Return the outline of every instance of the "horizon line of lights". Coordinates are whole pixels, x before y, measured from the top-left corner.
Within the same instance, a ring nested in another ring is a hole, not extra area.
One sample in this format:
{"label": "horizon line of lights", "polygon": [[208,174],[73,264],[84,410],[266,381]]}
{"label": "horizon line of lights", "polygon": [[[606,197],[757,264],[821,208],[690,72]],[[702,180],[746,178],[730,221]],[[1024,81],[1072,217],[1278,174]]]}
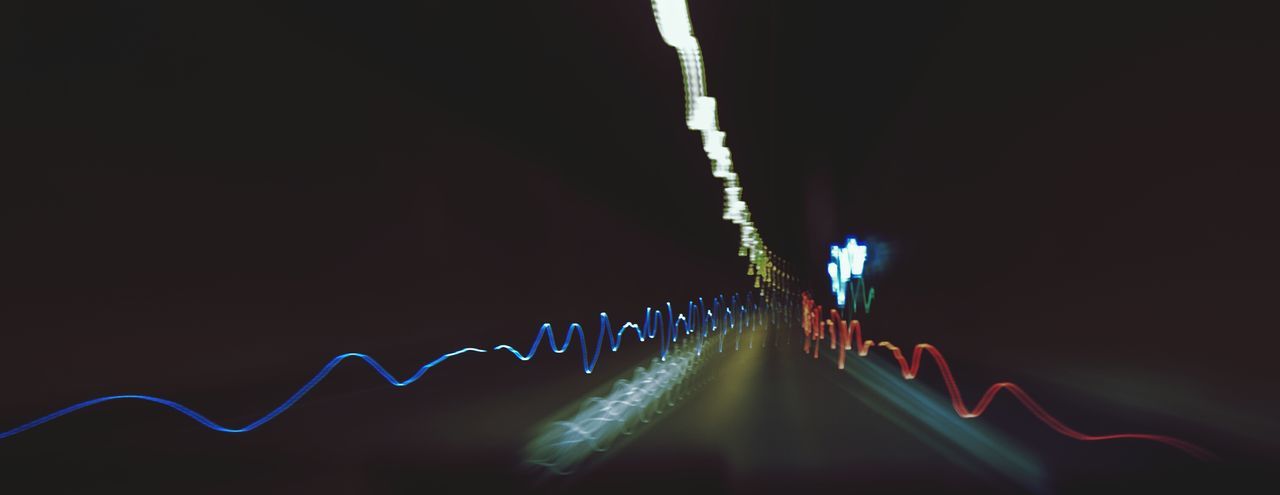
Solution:
{"label": "horizon line of lights", "polygon": [[966,405],[948,363],[936,347],[927,343],[915,344],[911,361],[907,360],[899,347],[888,341],[863,340],[861,323],[853,318],[846,323],[837,309],[829,309],[829,318],[822,318],[822,306],[817,304],[805,291],[801,297],[803,319],[801,327],[806,337],[802,352],[809,353],[812,345],[812,355],[816,360],[820,349],[819,342],[829,337],[831,350],[838,350],[837,369],[844,369],[846,351],[856,350],[858,357],[866,357],[872,347],[882,347],[889,350],[899,365],[904,380],[914,380],[918,375],[923,353],[927,351],[938,367],[954,410],[962,418],[969,419],[976,418],[983,414],[1000,391],[1008,391],[1035,417],[1055,431],[1067,437],[1082,441],[1099,441],[1125,439],[1154,441],[1180,450],[1200,460],[1217,459],[1213,453],[1193,443],[1172,436],[1138,433],[1125,433],[1101,435],[1089,435],[1069,427],[1049,413],[1024,390],[1013,382],[1000,382],[992,384],[984,393],[972,409]]}
{"label": "horizon line of lights", "polygon": [[725,197],[725,206],[722,218],[739,226],[739,255],[749,258],[748,275],[754,276],[754,287],[762,288],[780,285],[778,279],[787,282],[794,282],[795,278],[779,267],[752,221],[749,207],[742,198],[742,187],[733,166],[730,149],[725,145],[726,134],[718,128],[716,99],[710,95],[707,89],[705,68],[699,42],[694,34],[686,0],[651,0],[655,21],[664,42],[676,50],[681,64],[685,98],[686,124],[689,129],[700,133],[704,150],[712,166],[712,175],[722,180]]}
{"label": "horizon line of lights", "polygon": [[398,388],[408,386],[423,377],[427,371],[453,357],[463,354],[505,350],[524,363],[533,359],[544,337],[555,354],[566,353],[575,333],[580,343],[584,374],[591,374],[603,352],[604,340],[607,334],[611,353],[618,350],[628,329],[634,330],[639,342],[657,340],[660,348],[658,360],[666,360],[669,351],[681,334],[694,337],[694,352],[700,355],[707,340],[717,334],[719,338],[718,350],[723,352],[726,337],[736,328],[737,334],[732,347],[738,351],[744,333],[750,328],[748,347],[754,347],[755,334],[760,324],[773,317],[771,302],[756,303],[749,292],[740,304],[739,294],[734,294],[726,301],[724,296],[713,297],[709,308],[701,297],[689,302],[687,314],[676,314],[671,303],[667,303],[665,318],[661,309],[646,308],[643,323],[638,325],[629,321],[614,331],[605,312],[600,313],[600,328],[594,352],[588,349],[584,330],[579,323],[571,323],[561,346],[557,346],[551,323],[543,323],[528,351],[522,353],[506,343],[487,349],[468,347],[444,354],[424,365],[404,380],[397,379],[372,357],[361,353],[344,353],[333,358],[287,399],[264,415],[241,427],[225,426],[178,402],[160,397],[140,394],[125,394],[104,396],[73,404],[0,433],[1,441],[77,411],[103,403],[124,400],[136,400],[165,406],[190,418],[208,429],[223,433],[244,433],[252,431],[271,421],[293,406],[313,389],[341,363],[351,359],[359,359],[368,365],[390,384]]}

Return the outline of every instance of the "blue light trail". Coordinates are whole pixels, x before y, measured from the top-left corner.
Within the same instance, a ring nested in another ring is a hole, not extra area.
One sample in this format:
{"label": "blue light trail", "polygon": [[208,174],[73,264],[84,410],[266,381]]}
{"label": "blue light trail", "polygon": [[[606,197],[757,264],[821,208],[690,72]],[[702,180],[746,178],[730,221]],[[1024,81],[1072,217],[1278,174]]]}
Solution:
{"label": "blue light trail", "polygon": [[[605,335],[609,337],[610,351],[617,351],[627,330],[634,329],[640,342],[656,339],[660,345],[659,359],[665,360],[669,351],[680,335],[694,334],[696,339],[695,352],[700,355],[705,341],[713,334],[719,334],[719,350],[723,352],[725,336],[733,329],[739,330],[733,349],[739,349],[744,331],[750,326],[749,346],[753,346],[755,333],[759,324],[764,322],[771,307],[766,304],[764,308],[754,302],[749,294],[741,305],[735,293],[726,306],[724,296],[713,297],[710,309],[705,305],[702,298],[689,302],[688,313],[696,318],[674,313],[671,303],[666,303],[666,315],[660,310],[646,309],[642,326],[627,322],[614,332],[606,313],[600,313],[600,330],[593,353],[589,351],[584,330],[579,323],[571,323],[561,346],[557,346],[553,329],[548,322],[541,326],[528,352],[523,353],[506,344],[495,346],[492,350],[506,350],[522,361],[529,361],[534,357],[542,340],[546,337],[553,352],[558,354],[565,352],[576,333],[580,343],[584,373],[590,374],[595,367],[602,352]],[[105,396],[77,403],[0,433],[0,441],[74,412],[107,402],[123,400],[135,400],[159,404],[185,415],[209,429],[224,433],[244,433],[254,430],[271,421],[291,407],[314,388],[342,362],[355,358],[361,359],[393,386],[402,387],[412,384],[424,376],[427,371],[453,357],[467,353],[487,353],[485,349],[466,347],[443,355],[419,368],[414,374],[403,380],[397,379],[372,357],[359,353],[344,353],[333,358],[314,376],[286,400],[266,414],[242,427],[225,426],[176,401],[148,395],[126,394]]]}
{"label": "blue light trail", "polygon": [[487,352],[482,349],[468,347],[453,352],[447,353],[421,367],[416,373],[404,380],[398,380],[370,356],[359,353],[348,353],[339,355],[330,360],[317,374],[284,402],[265,415],[243,427],[228,427],[215,422],[203,415],[175,401],[152,396],[130,394],[106,396],[82,402],[62,409],[7,431],[0,433],[0,440],[10,437],[76,411],[107,402],[119,400],[139,400],[164,405],[189,417],[208,428],[217,431],[227,433],[242,433],[251,431],[270,421],[291,407],[327,376],[339,364],[347,359],[358,358],[364,361],[391,384],[397,387],[404,387],[418,380],[431,368],[454,356],[469,352]]}

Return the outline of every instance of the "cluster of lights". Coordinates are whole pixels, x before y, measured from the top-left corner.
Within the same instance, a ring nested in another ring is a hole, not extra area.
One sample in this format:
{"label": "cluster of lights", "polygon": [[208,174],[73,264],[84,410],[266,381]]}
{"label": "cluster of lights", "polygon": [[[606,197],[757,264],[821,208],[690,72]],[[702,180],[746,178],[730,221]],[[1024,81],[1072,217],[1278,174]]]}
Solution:
{"label": "cluster of lights", "polygon": [[685,0],[652,0],[654,17],[663,40],[677,51],[682,69],[686,108],[686,123],[689,129],[700,132],[704,150],[712,166],[712,176],[723,180],[725,199],[723,218],[737,225],[740,232],[739,255],[749,259],[748,274],[754,276],[756,287],[774,287],[791,280],[790,275],[780,269],[752,221],[749,209],[742,197],[742,186],[734,169],[730,151],[725,144],[725,133],[718,128],[716,100],[708,94],[701,50],[693,30]]}
{"label": "cluster of lights", "polygon": [[832,245],[830,249],[831,260],[828,264],[827,269],[831,282],[832,291],[836,298],[837,306],[843,308],[846,303],[849,282],[856,278],[861,280],[865,262],[867,258],[867,246],[858,244],[855,238],[848,237],[845,246]]}

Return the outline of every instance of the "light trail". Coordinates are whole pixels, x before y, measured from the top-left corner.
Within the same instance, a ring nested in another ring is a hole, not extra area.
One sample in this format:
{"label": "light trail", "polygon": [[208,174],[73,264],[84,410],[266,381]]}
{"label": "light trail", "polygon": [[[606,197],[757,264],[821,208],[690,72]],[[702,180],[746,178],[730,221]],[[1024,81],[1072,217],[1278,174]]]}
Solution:
{"label": "light trail", "polygon": [[779,269],[752,220],[750,211],[742,196],[742,187],[734,168],[730,150],[725,144],[725,132],[719,129],[715,98],[709,95],[701,48],[693,31],[686,0],[652,0],[654,17],[663,40],[677,51],[681,66],[684,86],[687,128],[701,133],[704,151],[712,165],[712,175],[722,180],[725,197],[723,218],[739,226],[740,242],[739,255],[747,257],[750,263],[748,274],[756,276],[756,287],[772,287],[786,281],[794,281],[790,275]]}
{"label": "light trail", "polygon": [[[722,297],[713,298],[710,309],[706,307],[701,298],[689,302],[687,315],[699,315],[695,317],[675,313],[671,304],[666,304],[666,317],[660,310],[646,309],[643,325],[626,322],[617,331],[613,331],[606,313],[600,313],[600,328],[594,350],[589,353],[585,333],[581,325],[573,322],[569,327],[561,346],[557,346],[554,331],[549,323],[543,324],[527,352],[521,352],[507,344],[496,346],[493,350],[506,350],[522,361],[528,361],[535,356],[541,342],[545,337],[552,352],[561,353],[566,351],[572,339],[576,334],[582,350],[583,373],[591,374],[603,350],[604,342],[608,336],[610,351],[617,351],[627,330],[633,328],[640,342],[656,339],[660,345],[659,359],[665,359],[671,347],[681,334],[695,336],[695,352],[701,354],[704,343],[714,332],[719,334],[719,350],[723,351],[725,336],[736,327],[738,333],[734,342],[734,349],[739,350],[743,333],[750,327],[749,347],[754,345],[754,334],[765,318],[761,313],[759,304],[752,301],[751,294],[747,295],[745,304],[739,304],[736,293],[726,307]],[[766,305],[765,314],[771,306]]]}
{"label": "light trail", "polygon": [[0,440],[10,437],[36,427],[63,416],[98,404],[121,400],[138,400],[162,405],[175,410],[189,417],[207,428],[224,433],[242,433],[251,431],[270,421],[291,407],[323,380],[338,364],[349,359],[357,358],[363,360],[389,383],[397,387],[404,387],[420,379],[428,370],[452,357],[469,352],[485,353],[483,349],[469,347],[442,355],[435,360],[420,367],[418,371],[405,380],[398,380],[373,358],[367,355],[358,353],[348,353],[339,355],[330,360],[318,373],[284,402],[263,416],[242,427],[229,427],[215,422],[188,407],[174,401],[154,396],[129,394],[106,396],[78,403],[59,410],[17,427],[0,433]]}
{"label": "light trail", "polygon": [[594,453],[607,451],[621,436],[634,434],[641,425],[649,423],[654,416],[675,405],[682,397],[687,379],[697,373],[706,358],[689,345],[684,345],[671,354],[668,359],[653,358],[648,367],[638,367],[629,379],[618,379],[613,385],[608,394],[592,397],[582,402],[577,413],[567,419],[553,422],[542,429],[542,433],[532,440],[526,449],[529,462],[543,467],[555,474],[568,474]]}
{"label": "light trail", "polygon": [[[675,313],[671,304],[666,303],[667,313],[665,317],[661,311],[646,307],[643,325],[626,322],[616,331],[612,329],[607,314],[600,313],[601,326],[594,352],[588,350],[585,334],[580,323],[571,324],[561,346],[556,346],[554,333],[549,323],[542,324],[528,352],[522,353],[507,344],[495,346],[492,350],[507,350],[522,362],[534,358],[539,343],[546,337],[554,353],[565,353],[575,333],[580,343],[584,373],[591,373],[599,359],[605,337],[609,337],[610,351],[617,351],[627,330],[634,329],[639,341],[656,340],[660,346],[659,360],[665,360],[669,350],[681,335],[693,335],[695,352],[700,354],[706,341],[714,335],[719,339],[719,350],[723,351],[725,339],[731,331],[738,330],[733,349],[739,349],[743,334],[750,330],[748,346],[753,347],[757,328],[762,324],[773,319],[766,314],[774,310],[772,305],[755,303],[749,293],[742,303],[735,293],[726,304],[724,296],[713,297],[710,307],[705,306],[701,297],[688,303],[688,315]],[[466,347],[443,355],[419,368],[415,373],[403,380],[397,379],[372,357],[359,353],[345,353],[333,358],[314,376],[282,403],[261,417],[243,426],[237,427],[223,425],[176,401],[154,396],[138,394],[109,395],[77,403],[0,433],[0,441],[80,410],[105,403],[126,400],[153,403],[175,410],[209,429],[224,433],[243,433],[252,431],[271,421],[294,405],[314,388],[342,362],[352,359],[362,360],[394,387],[403,387],[418,381],[427,371],[453,357],[467,353],[486,353],[485,349]]]}
{"label": "light trail", "polygon": [[[1096,441],[1132,439],[1158,442],[1178,449],[1201,460],[1215,459],[1216,455],[1203,448],[1179,438],[1162,435],[1135,433],[1126,433],[1102,435],[1089,435],[1069,427],[1048,412],[1018,385],[1010,382],[999,382],[990,386],[971,410],[966,406],[947,361],[937,348],[927,343],[916,344],[910,363],[905,357],[900,348],[888,341],[864,340],[858,319],[845,322],[837,310],[831,309],[827,319],[821,318],[822,306],[818,304],[805,292],[802,296],[802,307],[803,315],[802,328],[808,341],[813,341],[813,356],[818,357],[818,342],[829,336],[831,348],[838,350],[837,368],[844,369],[846,350],[855,350],[860,357],[867,356],[871,348],[877,346],[888,349],[899,364],[904,379],[913,380],[918,374],[923,354],[926,350],[938,367],[946,386],[953,409],[962,418],[976,418],[985,412],[1000,391],[1007,391],[1012,395],[1039,420],[1060,434],[1080,441]],[[809,342],[805,343],[804,351],[809,352]]]}
{"label": "light trail", "polygon": [[[738,175],[734,171],[729,149],[724,144],[725,133],[717,127],[716,102],[707,92],[701,50],[692,30],[687,7],[683,0],[652,0],[654,17],[664,41],[677,50],[681,63],[686,103],[686,122],[689,128],[701,133],[704,150],[712,164],[712,174],[724,182],[725,206],[723,218],[739,226],[740,240],[739,255],[746,256],[750,262],[748,273],[754,276],[756,286],[766,290],[781,287],[779,279],[793,280],[779,269],[751,220],[750,212],[742,198]],[[551,324],[543,324],[528,351],[522,352],[507,344],[495,346],[492,350],[506,350],[523,362],[532,359],[545,337],[554,353],[565,353],[576,333],[581,347],[584,373],[592,373],[603,351],[604,339],[608,335],[610,352],[618,350],[627,329],[634,330],[641,342],[657,338],[660,345],[659,359],[666,359],[668,351],[680,333],[696,335],[695,353],[701,354],[703,343],[713,331],[719,330],[719,349],[723,350],[725,334],[734,327],[740,331],[733,345],[739,347],[744,327],[751,327],[753,332],[748,345],[754,345],[754,327],[752,319],[760,308],[748,299],[747,305],[738,305],[736,294],[728,307],[740,306],[737,311],[725,308],[723,298],[714,298],[710,310],[699,299],[697,303],[690,301],[688,315],[675,315],[669,303],[665,319],[661,311],[647,309],[643,325],[627,322],[614,332],[606,314],[601,313],[601,329],[593,352],[589,352],[583,327],[576,323],[570,325],[562,344],[558,347]],[[180,403],[160,397],[137,394],[109,395],[74,404],[9,430],[0,432],[0,441],[74,412],[104,403],[124,400],[143,401],[168,407],[215,431],[227,433],[242,433],[254,430],[282,414],[308,393],[340,363],[353,358],[362,359],[392,385],[402,387],[417,381],[427,370],[454,356],[469,352],[487,352],[482,349],[468,347],[445,355],[423,366],[407,380],[398,380],[369,355],[350,352],[334,357],[311,379],[280,405],[261,417],[242,427],[229,427],[216,422]],[[763,304],[770,305],[769,297],[778,298],[777,291],[762,291]],[[717,326],[722,317],[727,325]]]}

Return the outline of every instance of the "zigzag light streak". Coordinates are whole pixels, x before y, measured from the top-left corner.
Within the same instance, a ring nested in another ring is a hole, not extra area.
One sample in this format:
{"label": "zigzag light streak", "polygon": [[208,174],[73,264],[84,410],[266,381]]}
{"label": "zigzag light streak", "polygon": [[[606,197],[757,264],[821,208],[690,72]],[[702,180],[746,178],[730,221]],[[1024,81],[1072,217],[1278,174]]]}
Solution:
{"label": "zigzag light streak", "polygon": [[774,264],[771,253],[753,224],[748,206],[742,198],[742,188],[733,166],[730,150],[725,146],[725,133],[719,129],[715,98],[708,93],[701,49],[693,30],[685,0],[652,0],[654,17],[663,40],[677,51],[683,74],[686,111],[686,123],[689,129],[700,132],[704,150],[712,165],[712,175],[724,182],[725,204],[723,218],[737,224],[740,230],[739,255],[747,257],[750,263],[749,275],[756,276],[756,287],[772,287],[778,278],[791,279],[790,275],[782,271]]}
{"label": "zigzag light streak", "polygon": [[738,334],[734,344],[734,350],[740,349],[741,337],[748,326],[752,332],[747,345],[754,346],[754,335],[761,323],[760,306],[752,301],[748,294],[746,304],[738,304],[738,295],[734,294],[727,309],[721,297],[712,299],[712,307],[708,309],[701,298],[689,302],[688,314],[701,316],[692,319],[684,314],[675,314],[671,304],[667,303],[667,314],[647,308],[642,326],[630,322],[624,323],[617,332],[607,330],[612,328],[606,313],[600,313],[600,331],[593,353],[587,353],[587,341],[582,326],[576,323],[571,324],[562,345],[557,347],[553,330],[550,324],[543,324],[528,351],[523,353],[508,345],[497,345],[493,350],[506,350],[522,361],[528,361],[534,357],[544,336],[548,341],[548,345],[554,353],[566,352],[572,338],[576,334],[583,350],[582,355],[583,371],[588,374],[593,371],[603,350],[604,340],[609,337],[609,351],[617,351],[627,329],[634,329],[640,342],[656,338],[660,345],[659,359],[665,359],[671,347],[680,334],[694,335],[696,339],[695,352],[700,355],[705,341],[719,329],[727,330],[719,333],[719,350],[723,351],[725,338],[728,331],[737,327]]}
{"label": "zigzag light streak", "polygon": [[[608,335],[611,351],[617,351],[627,330],[633,329],[640,342],[655,340],[660,344],[660,360],[665,360],[669,350],[681,335],[692,335],[695,340],[695,352],[701,354],[704,344],[713,334],[719,337],[718,349],[723,350],[726,336],[736,328],[735,350],[740,347],[743,334],[750,330],[748,346],[753,347],[757,328],[769,319],[770,305],[759,306],[748,294],[743,304],[739,304],[739,298],[735,293],[726,305],[723,296],[714,297],[709,309],[701,298],[689,302],[688,314],[675,314],[670,303],[666,303],[667,313],[664,318],[662,311],[646,308],[643,324],[625,323],[614,332],[606,313],[600,313],[600,329],[594,352],[589,351],[583,327],[577,323],[571,324],[562,345],[556,346],[553,329],[549,323],[542,325],[528,351],[523,353],[506,344],[495,346],[492,350],[506,350],[522,361],[528,361],[534,357],[541,341],[546,337],[553,352],[562,353],[567,350],[575,333],[580,343],[584,373],[591,373],[602,354],[604,338]],[[0,441],[74,412],[107,402],[133,400],[158,404],[174,410],[212,430],[224,433],[244,433],[254,430],[271,421],[290,408],[315,387],[339,364],[350,359],[361,359],[394,387],[403,387],[418,381],[430,369],[453,357],[467,353],[486,353],[484,349],[467,347],[443,355],[419,368],[414,374],[403,380],[397,379],[372,357],[358,353],[341,354],[330,360],[320,371],[282,403],[261,417],[241,427],[223,425],[176,401],[148,395],[130,394],[104,396],[68,406],[6,431],[0,432]]]}
{"label": "zigzag light streak", "polygon": [[[581,403],[574,415],[549,423],[526,447],[527,462],[546,468],[550,473],[562,475],[571,473],[579,466],[587,462],[592,454],[607,451],[626,436],[635,434],[658,415],[676,405],[685,395],[692,393],[687,383],[707,361],[702,346],[708,326],[704,321],[701,330],[676,328],[676,332],[704,334],[701,340],[675,342],[669,354],[653,358],[648,368],[638,367],[630,378],[617,379],[608,393],[590,397]],[[744,327],[751,326],[747,349],[754,348],[756,332],[763,328],[766,333],[761,346],[770,346],[769,331],[776,326],[786,326],[795,321],[788,304],[771,305],[748,324],[743,319],[732,350],[739,351]],[[719,345],[713,354],[724,354],[726,332],[719,332]],[[772,345],[777,347],[779,334],[774,333]],[[674,321],[684,321],[683,315],[674,316]],[[671,317],[673,311],[668,307],[666,316]],[[690,307],[690,314],[695,314],[697,307]],[[553,340],[550,344],[553,350],[557,349]],[[598,353],[603,343],[597,343]],[[584,360],[584,367],[591,365]],[[532,348],[538,348],[536,340]]]}
{"label": "zigzag light streak", "polygon": [[1098,441],[1124,439],[1134,439],[1158,442],[1181,450],[1199,459],[1208,460],[1216,458],[1214,454],[1203,448],[1181,439],[1163,435],[1128,433],[1101,435],[1089,435],[1070,428],[1049,413],[1020,387],[1012,382],[999,382],[990,386],[972,409],[966,406],[947,361],[937,348],[925,342],[915,345],[911,362],[907,361],[900,349],[889,341],[863,340],[861,325],[857,319],[845,323],[837,310],[831,309],[827,319],[822,318],[822,308],[806,293],[802,293],[802,308],[804,316],[802,327],[807,340],[803,350],[809,353],[811,340],[813,356],[818,357],[818,343],[829,335],[831,348],[838,351],[837,368],[844,369],[846,351],[856,349],[858,355],[864,357],[868,355],[870,348],[878,345],[891,351],[900,366],[903,378],[910,381],[917,377],[923,352],[927,351],[939,368],[954,410],[962,418],[975,418],[983,414],[1000,391],[1006,390],[1011,394],[1038,419],[1060,434],[1080,441]]}

